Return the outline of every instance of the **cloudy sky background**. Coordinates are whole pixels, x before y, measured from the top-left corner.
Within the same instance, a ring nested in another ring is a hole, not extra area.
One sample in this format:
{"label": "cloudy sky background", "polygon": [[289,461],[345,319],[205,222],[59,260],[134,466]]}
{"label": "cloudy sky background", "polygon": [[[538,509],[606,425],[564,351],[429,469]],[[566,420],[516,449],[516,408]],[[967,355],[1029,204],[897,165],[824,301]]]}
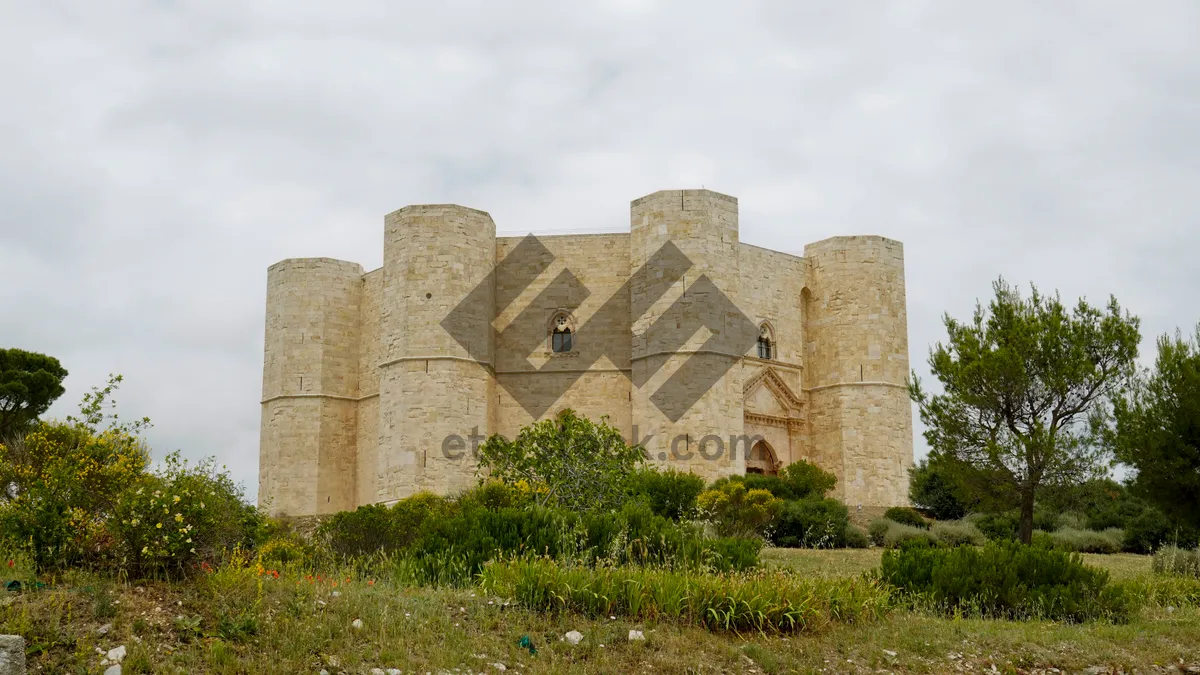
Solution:
{"label": "cloudy sky background", "polygon": [[373,1],[191,0],[72,2],[0,0],[0,344],[54,354],[71,373],[54,415],[70,414],[83,393],[114,371],[127,377],[117,399],[125,416],[151,416],[156,457],[178,448],[191,457],[214,455],[255,493],[266,267],[285,257],[327,256],[380,266],[383,214],[409,203],[456,202],[490,211],[502,234],[627,231],[629,201],[654,190],[702,186],[739,197],[742,241],[790,252],[833,234],[880,234],[905,242],[911,357],[922,373],[929,344],[943,336],[941,313],[966,316],[997,276],[1101,303],[1110,293],[1143,319],[1143,361],[1152,362],[1154,336],[1200,321],[1200,40],[1200,4],[1190,0],[1142,2],[871,2],[673,3],[631,0],[595,3],[439,3],[437,9]]}

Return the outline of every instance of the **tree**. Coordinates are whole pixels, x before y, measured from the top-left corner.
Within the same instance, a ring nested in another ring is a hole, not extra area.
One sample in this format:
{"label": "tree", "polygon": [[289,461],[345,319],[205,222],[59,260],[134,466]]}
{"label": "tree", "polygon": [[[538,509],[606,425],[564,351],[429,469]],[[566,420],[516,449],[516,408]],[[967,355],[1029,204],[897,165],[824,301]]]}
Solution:
{"label": "tree", "polygon": [[1193,341],[1187,341],[1178,333],[1173,337],[1161,336],[1158,341],[1158,354],[1153,372],[1143,375],[1136,387],[1113,402],[1112,423],[1105,426],[1105,439],[1119,460],[1135,468],[1138,472],[1131,485],[1132,492],[1155,505],[1171,518],[1194,527],[1200,527],[1200,325]]}
{"label": "tree", "polygon": [[606,417],[596,424],[566,408],[553,419],[546,419],[521,429],[515,440],[509,441],[501,435],[494,435],[480,446],[480,471],[487,470],[491,477],[511,485],[523,485],[531,490],[537,503],[541,505],[551,504],[578,511],[615,509],[624,501],[627,477],[645,458],[642,448],[628,445],[618,430],[609,425]]}
{"label": "tree", "polygon": [[971,322],[960,322],[947,314],[944,319],[949,341],[933,346],[928,362],[944,393],[928,396],[914,372],[909,386],[911,398],[917,403],[933,456],[958,459],[968,475],[983,476],[1012,491],[1020,509],[1019,537],[1023,543],[1032,541],[1034,505],[1039,490],[1048,485],[1078,482],[1102,473],[1106,453],[1093,434],[1087,418],[1133,379],[1139,339],[1139,320],[1122,311],[1114,297],[1103,311],[1080,300],[1073,311],[1068,311],[1057,297],[1042,296],[1035,287],[1027,300],[1001,279],[993,284],[994,297],[986,310],[978,303]]}
{"label": "tree", "polygon": [[0,349],[0,439],[22,433],[65,392],[61,382],[68,374],[57,359],[43,354],[14,349]]}
{"label": "tree", "polygon": [[927,510],[938,520],[956,520],[962,518],[967,512],[966,505],[957,496],[953,473],[942,469],[940,464],[924,458],[910,470],[910,500],[914,506]]}

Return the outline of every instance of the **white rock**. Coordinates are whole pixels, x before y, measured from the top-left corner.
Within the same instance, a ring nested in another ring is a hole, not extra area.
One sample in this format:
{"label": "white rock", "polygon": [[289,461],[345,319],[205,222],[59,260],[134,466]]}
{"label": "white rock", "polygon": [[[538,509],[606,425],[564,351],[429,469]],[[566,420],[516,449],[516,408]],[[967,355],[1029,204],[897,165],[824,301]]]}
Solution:
{"label": "white rock", "polygon": [[369,670],[370,675],[385,675],[385,673],[383,669],[379,668],[373,668]]}
{"label": "white rock", "polygon": [[502,663],[493,663],[492,666],[493,667],[497,670],[502,672],[507,670],[507,667]]}
{"label": "white rock", "polygon": [[642,631],[636,630],[631,629],[628,634],[628,640],[632,642],[633,641],[643,641],[646,639]]}
{"label": "white rock", "polygon": [[897,652],[890,650],[884,649],[883,652],[886,655],[893,658],[897,656]]}
{"label": "white rock", "polygon": [[127,654],[126,646],[122,645],[107,651],[106,657],[110,662],[121,663]]}
{"label": "white rock", "polygon": [[318,672],[320,673],[317,675],[330,675],[329,671],[324,669]]}
{"label": "white rock", "polygon": [[102,636],[106,635],[110,632],[112,628],[112,624],[108,623],[100,627],[96,630],[96,635]]}
{"label": "white rock", "polygon": [[568,632],[564,635],[564,639],[569,643],[573,645],[576,645],[580,643],[584,637],[582,633],[573,630]]}
{"label": "white rock", "polygon": [[120,665],[114,665],[104,670],[104,675],[121,675],[122,669]]}
{"label": "white rock", "polygon": [[356,630],[362,630],[364,627],[364,622],[360,619],[356,619],[351,623],[351,627]]}
{"label": "white rock", "polygon": [[336,597],[341,597],[342,593],[338,591],[334,591],[331,593],[331,597],[338,598]]}
{"label": "white rock", "polygon": [[394,668],[390,668],[385,670],[385,675],[403,675],[402,670]]}

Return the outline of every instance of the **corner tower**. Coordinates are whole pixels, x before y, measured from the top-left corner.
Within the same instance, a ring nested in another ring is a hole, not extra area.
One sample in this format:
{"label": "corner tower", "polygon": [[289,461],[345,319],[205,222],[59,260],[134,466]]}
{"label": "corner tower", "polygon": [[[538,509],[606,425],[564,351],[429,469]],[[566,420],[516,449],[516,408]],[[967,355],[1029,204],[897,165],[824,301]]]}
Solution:
{"label": "corner tower", "polygon": [[495,225],[487,213],[456,205],[407,206],[385,217],[383,286],[380,304],[379,429],[376,502],[392,502],[425,489],[446,495],[473,485],[476,463],[471,446],[493,431],[494,375],[494,303]]}
{"label": "corner tower", "polygon": [[903,251],[902,243],[877,236],[833,237],[804,247],[810,270],[802,299],[806,326],[806,386],[810,395],[810,421],[813,447],[826,458],[840,458],[841,468],[838,484],[842,499],[850,506],[887,506],[908,504],[909,469],[913,461],[911,404],[905,387],[909,370]]}
{"label": "corner tower", "polygon": [[662,465],[697,473],[709,479],[744,472],[746,448],[739,447],[735,457],[731,451],[731,439],[743,436],[742,357],[746,347],[736,347],[746,336],[736,335],[742,315],[736,306],[740,286],[737,199],[707,190],[672,190],[657,192],[631,202],[631,297],[633,390],[631,400],[632,423],[640,440],[651,434],[647,449],[652,460]]}
{"label": "corner tower", "polygon": [[268,268],[268,279],[260,451],[259,502],[274,514],[313,515],[353,509],[356,474],[356,412],[358,387],[359,313],[362,291],[362,267],[353,263],[324,258],[284,260]]}

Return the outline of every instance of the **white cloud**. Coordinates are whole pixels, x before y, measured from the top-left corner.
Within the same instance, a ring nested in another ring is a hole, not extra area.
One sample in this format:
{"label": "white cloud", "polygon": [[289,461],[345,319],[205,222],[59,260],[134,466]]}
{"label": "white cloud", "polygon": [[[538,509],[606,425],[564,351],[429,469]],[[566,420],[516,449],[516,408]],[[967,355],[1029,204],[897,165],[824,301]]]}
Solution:
{"label": "white cloud", "polygon": [[0,30],[0,67],[6,102],[0,113],[0,343],[54,354],[69,368],[68,393],[52,411],[62,415],[110,370],[127,375],[120,402],[127,414],[154,418],[156,449],[219,457],[252,487],[255,481],[265,268],[280,258],[321,255],[380,265],[383,214],[408,203],[458,202],[490,211],[502,232],[626,229],[629,200],[658,189],[705,186],[740,197],[743,241],[789,251],[834,234],[874,233],[906,242],[911,354],[920,371],[928,345],[942,336],[941,312],[965,315],[998,275],[1102,302],[1111,292],[1144,320],[1144,352],[1153,352],[1152,336],[1196,323],[1200,278],[1191,259],[1198,248],[1200,157],[1200,7],[1190,2],[808,3],[666,3],[623,1],[588,10],[560,3],[447,3],[417,10],[393,2],[211,1],[25,3],[8,6]]}

